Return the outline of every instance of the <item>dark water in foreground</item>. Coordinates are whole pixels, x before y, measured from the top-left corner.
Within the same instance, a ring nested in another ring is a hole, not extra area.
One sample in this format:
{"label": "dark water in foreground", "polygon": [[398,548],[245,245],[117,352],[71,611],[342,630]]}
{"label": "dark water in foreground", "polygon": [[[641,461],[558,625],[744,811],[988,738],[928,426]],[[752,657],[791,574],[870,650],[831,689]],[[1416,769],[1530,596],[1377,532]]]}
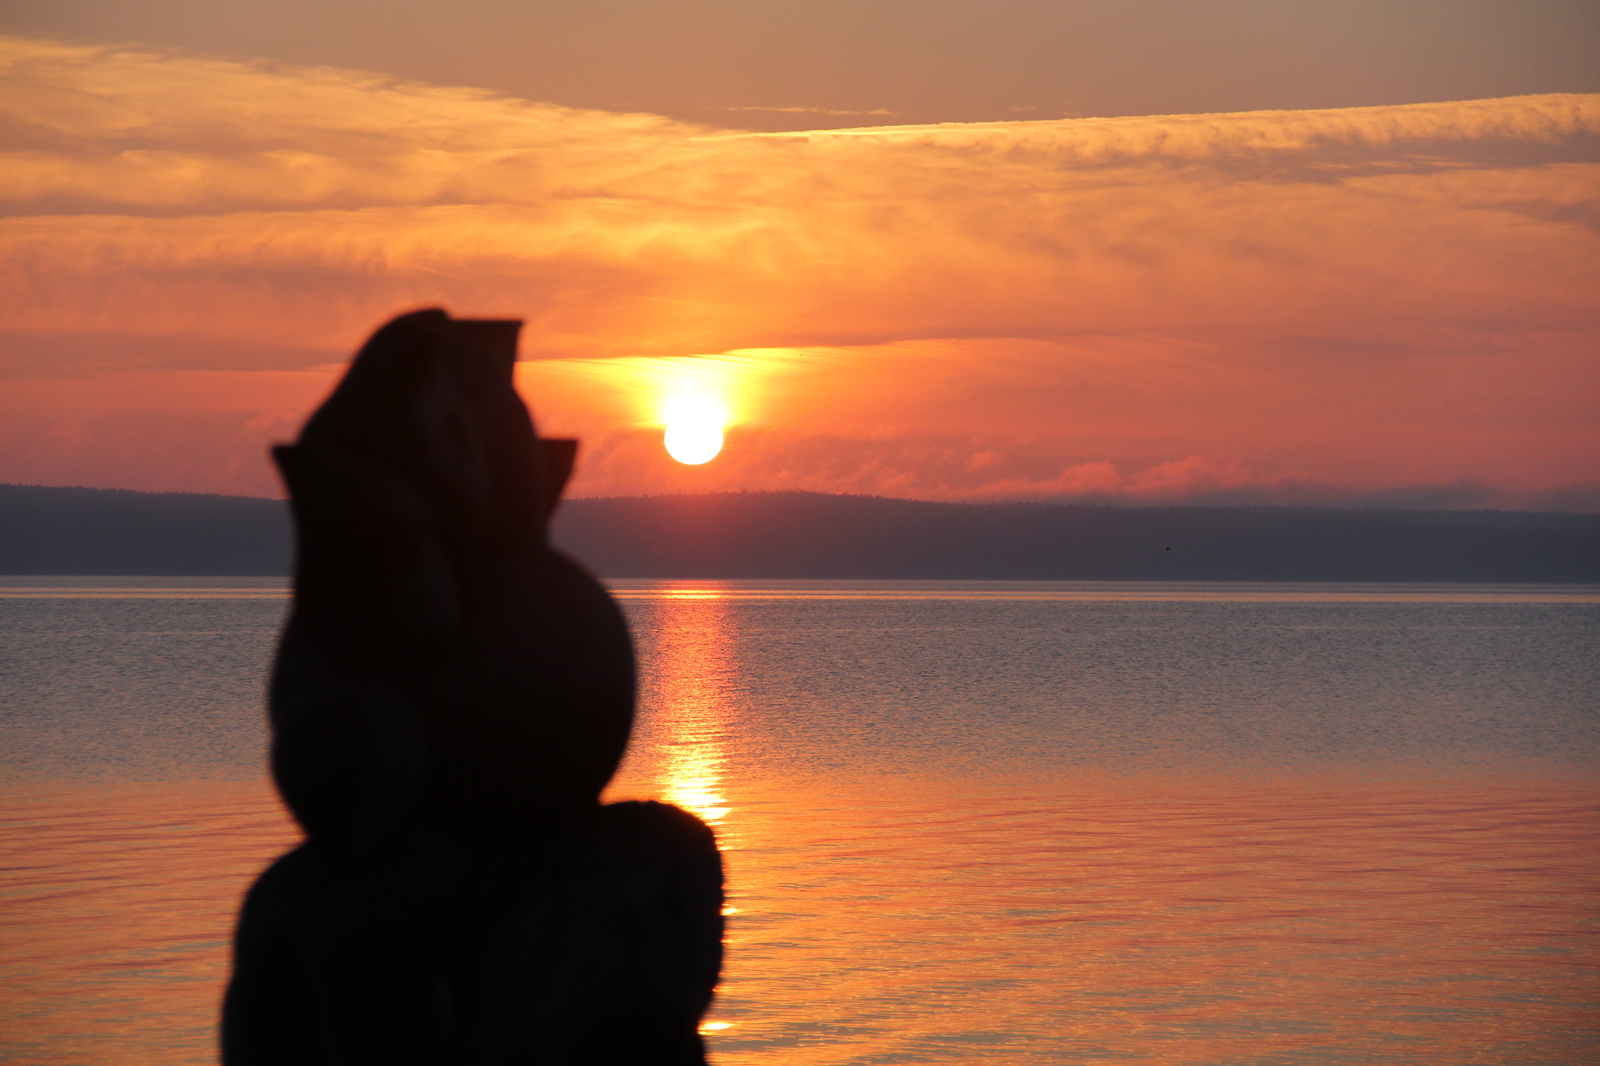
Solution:
{"label": "dark water in foreground", "polygon": [[[638,635],[645,683],[640,730],[613,794],[666,797],[715,824],[730,865],[729,966],[709,1030],[718,1063],[1578,1063],[1600,1037],[1600,713],[1600,588],[912,583],[618,583]],[[210,1062],[231,912],[250,877],[294,837],[261,774],[260,687],[284,601],[277,584],[251,579],[0,579],[0,766],[5,774],[0,895],[0,1059],[46,1063]]]}

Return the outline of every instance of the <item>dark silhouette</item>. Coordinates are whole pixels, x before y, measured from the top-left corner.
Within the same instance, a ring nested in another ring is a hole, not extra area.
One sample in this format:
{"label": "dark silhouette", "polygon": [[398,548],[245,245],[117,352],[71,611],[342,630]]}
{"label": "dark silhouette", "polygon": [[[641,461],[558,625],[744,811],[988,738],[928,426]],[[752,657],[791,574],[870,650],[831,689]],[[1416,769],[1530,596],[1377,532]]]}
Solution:
{"label": "dark silhouette", "polygon": [[[1600,515],[1544,512],[1364,510],[1302,507],[1132,507],[1036,504],[964,504],[808,493],[730,493],[706,495],[581,499],[564,502],[552,525],[551,540],[607,577],[1341,581],[1600,582]],[[281,502],[257,498],[0,485],[0,574],[274,575],[288,571],[289,525]]]}
{"label": "dark silhouette", "polygon": [[374,335],[295,444],[274,450],[290,492],[298,541],[294,602],[271,678],[272,775],[307,839],[259,878],[242,907],[223,1022],[224,1061],[231,1066],[326,1064],[703,1063],[698,1021],[709,1004],[721,962],[722,865],[710,830],[688,813],[658,803],[600,805],[597,797],[619,763],[632,725],[635,665],[622,614],[596,580],[547,545],[547,523],[572,466],[575,442],[539,439],[511,381],[518,322],[460,321],[430,310],[397,318]]}

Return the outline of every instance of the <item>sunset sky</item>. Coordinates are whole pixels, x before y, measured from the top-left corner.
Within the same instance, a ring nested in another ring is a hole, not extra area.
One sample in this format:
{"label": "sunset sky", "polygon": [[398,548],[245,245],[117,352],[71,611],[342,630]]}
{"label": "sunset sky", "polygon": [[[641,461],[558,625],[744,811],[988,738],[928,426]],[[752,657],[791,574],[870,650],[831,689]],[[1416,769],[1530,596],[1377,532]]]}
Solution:
{"label": "sunset sky", "polygon": [[[459,315],[525,318],[520,382],[544,433],[582,438],[574,495],[788,488],[954,500],[1305,503],[1600,510],[1600,7],[1575,2],[971,2],[567,3],[59,1],[0,7],[0,202],[0,481],[280,496],[264,448],[292,436],[368,331],[394,312],[438,304]],[[726,448],[701,467],[676,464],[661,447],[664,413],[687,401],[727,411]]]}

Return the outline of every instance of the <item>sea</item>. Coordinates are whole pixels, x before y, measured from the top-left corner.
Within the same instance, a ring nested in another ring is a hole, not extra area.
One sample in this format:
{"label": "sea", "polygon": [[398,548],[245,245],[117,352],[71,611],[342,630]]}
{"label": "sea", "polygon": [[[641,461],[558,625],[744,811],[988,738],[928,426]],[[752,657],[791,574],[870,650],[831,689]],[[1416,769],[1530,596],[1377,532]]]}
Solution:
{"label": "sea", "polygon": [[[1428,1064],[1576,1064],[1600,1059],[1600,586],[864,581],[612,581],[640,651],[641,697],[634,742],[609,796],[665,799],[697,813],[716,830],[728,869],[727,966],[705,1029],[715,1064]],[[277,578],[0,578],[0,1060],[18,1063],[159,1066],[216,1062],[216,1021],[233,915],[251,878],[298,837],[265,776],[264,678],[289,600]]]}

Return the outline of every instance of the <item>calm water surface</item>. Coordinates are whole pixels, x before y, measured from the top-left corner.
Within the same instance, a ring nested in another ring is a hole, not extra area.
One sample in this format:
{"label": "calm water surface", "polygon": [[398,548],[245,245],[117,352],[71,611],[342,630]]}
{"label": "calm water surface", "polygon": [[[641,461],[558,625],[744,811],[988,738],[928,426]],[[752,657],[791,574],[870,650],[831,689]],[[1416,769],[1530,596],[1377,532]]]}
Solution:
{"label": "calm water surface", "polygon": [[[613,797],[660,796],[696,811],[718,829],[730,871],[729,965],[708,1029],[717,1063],[1581,1063],[1600,1037],[1600,783],[1600,588],[872,582],[618,582],[614,587],[634,622],[643,671],[641,721]],[[0,1059],[34,1063],[149,1064],[214,1062],[214,1020],[233,909],[252,876],[295,837],[263,777],[262,679],[286,602],[281,583],[256,579],[0,579],[0,772],[4,772],[0,952]]]}

